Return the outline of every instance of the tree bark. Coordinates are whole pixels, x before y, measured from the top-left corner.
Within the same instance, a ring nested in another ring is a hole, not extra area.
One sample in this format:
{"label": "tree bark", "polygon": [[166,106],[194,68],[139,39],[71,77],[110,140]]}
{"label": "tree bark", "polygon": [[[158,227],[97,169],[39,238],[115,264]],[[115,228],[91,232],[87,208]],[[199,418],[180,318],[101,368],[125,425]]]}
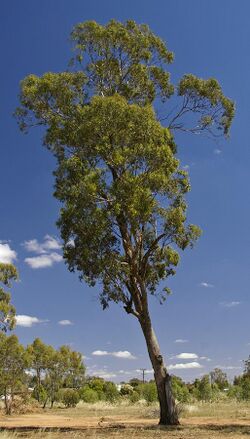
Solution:
{"label": "tree bark", "polygon": [[158,342],[151,323],[150,316],[145,317],[147,318],[139,319],[142,330],[145,338],[150,359],[153,367],[155,379],[158,395],[160,407],[160,416],[159,425],[179,425],[178,412],[172,392],[171,381],[171,377],[168,373],[166,367],[165,367],[163,358],[161,354]]}

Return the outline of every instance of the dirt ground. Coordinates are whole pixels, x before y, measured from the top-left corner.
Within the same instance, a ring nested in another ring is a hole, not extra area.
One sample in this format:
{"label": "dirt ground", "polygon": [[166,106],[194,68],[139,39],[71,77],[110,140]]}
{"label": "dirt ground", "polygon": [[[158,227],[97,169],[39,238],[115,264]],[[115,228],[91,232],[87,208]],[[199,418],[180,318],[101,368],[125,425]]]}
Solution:
{"label": "dirt ground", "polygon": [[96,439],[100,438],[147,439],[151,438],[158,439],[221,439],[225,438],[234,439],[250,438],[250,420],[249,416],[232,416],[228,417],[206,416],[195,416],[183,417],[181,420],[181,425],[177,427],[158,427],[156,418],[151,416],[149,411],[148,416],[141,416],[140,410],[129,413],[125,409],[123,414],[121,409],[117,414],[115,410],[99,410],[89,412],[83,409],[75,410],[58,410],[7,417],[3,415],[0,416],[0,439],[12,439],[21,437],[41,439],[58,439],[89,438]]}

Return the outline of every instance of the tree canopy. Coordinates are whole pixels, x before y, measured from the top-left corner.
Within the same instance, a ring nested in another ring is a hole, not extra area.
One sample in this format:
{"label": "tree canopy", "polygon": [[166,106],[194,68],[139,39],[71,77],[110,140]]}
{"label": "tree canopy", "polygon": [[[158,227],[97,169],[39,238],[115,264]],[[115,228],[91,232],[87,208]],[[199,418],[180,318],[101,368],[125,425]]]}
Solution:
{"label": "tree canopy", "polygon": [[[15,325],[15,307],[10,303],[11,297],[9,292],[5,291],[3,287],[0,287],[0,330],[5,332],[9,329],[13,329]],[[0,263],[0,281],[5,287],[10,288],[11,286],[11,280],[18,280],[18,273],[16,267],[11,264]]]}

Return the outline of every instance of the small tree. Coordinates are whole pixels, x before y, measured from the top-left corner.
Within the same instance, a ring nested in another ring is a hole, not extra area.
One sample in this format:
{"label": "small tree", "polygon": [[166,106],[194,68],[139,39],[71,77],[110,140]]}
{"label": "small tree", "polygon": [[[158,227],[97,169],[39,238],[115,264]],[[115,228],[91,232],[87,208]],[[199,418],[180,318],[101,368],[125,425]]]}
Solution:
{"label": "small tree", "polygon": [[[122,303],[126,312],[137,319],[145,338],[149,355],[154,371],[160,405],[160,424],[175,424],[179,422],[171,387],[171,378],[167,371],[151,321],[148,295],[156,295],[162,304],[170,290],[165,286],[161,292],[158,285],[174,273],[179,260],[178,251],[192,246],[200,234],[199,228],[186,222],[186,207],[185,196],[190,188],[187,172],[183,171],[176,156],[177,149],[173,137],[174,130],[227,135],[234,115],[234,103],[224,96],[216,79],[203,80],[190,74],[184,76],[175,88],[171,83],[167,65],[173,61],[173,53],[168,50],[164,42],[145,25],[137,25],[132,19],[123,24],[112,20],[104,27],[93,21],[81,23],[74,28],[72,35],[76,53],[73,63],[74,70],[61,73],[47,73],[40,77],[29,75],[21,84],[21,106],[16,112],[22,130],[35,125],[44,125],[47,129],[44,142],[53,152],[57,159],[55,195],[63,205],[58,223],[64,243],[64,257],[71,271],[78,271],[81,279],[85,279],[92,286],[98,281],[103,287],[99,297],[103,308],[107,308],[110,302]],[[163,117],[166,126],[162,125],[156,114],[154,104],[166,114],[165,107],[169,99],[176,92],[180,105],[175,115],[170,106],[167,110],[170,116]]]}
{"label": "small tree", "polygon": [[51,408],[52,408],[56,400],[59,389],[68,385],[78,388],[84,379],[85,369],[82,358],[82,356],[80,353],[73,351],[67,346],[61,346],[58,350],[54,350],[51,346],[48,346],[48,359],[46,365],[46,373],[45,378],[43,384],[46,389],[48,397],[44,404],[44,409],[49,398],[51,404]]}
{"label": "small tree", "polygon": [[1,391],[4,396],[5,410],[7,415],[11,415],[12,411],[12,407],[14,399],[15,393],[20,387],[21,383],[25,380],[25,370],[29,365],[29,357],[23,346],[19,343],[18,339],[15,335],[7,336],[0,333],[0,387]]}
{"label": "small tree", "polygon": [[213,393],[210,381],[210,379],[209,375],[204,375],[200,380],[196,380],[196,384],[195,386],[197,390],[197,392],[196,394],[198,398],[199,399],[203,401],[211,401],[213,396]]}
{"label": "small tree", "polygon": [[[15,314],[16,314],[14,306],[10,302],[11,298],[10,293],[6,291],[0,286],[0,330],[5,332],[14,328],[15,324]],[[11,280],[18,280],[18,273],[16,267],[11,264],[0,263],[0,283],[9,288],[11,285]]]}
{"label": "small tree", "polygon": [[214,370],[210,372],[210,376],[211,382],[212,385],[216,384],[218,386],[219,390],[223,390],[229,386],[228,380],[227,378],[227,374],[223,372],[220,368],[215,368]]}
{"label": "small tree", "polygon": [[30,356],[31,360],[31,369],[35,370],[36,376],[36,380],[34,392],[34,395],[38,401],[43,401],[44,403],[45,398],[45,394],[44,389],[41,390],[42,385],[41,382],[42,374],[44,374],[49,364],[50,359],[53,351],[52,347],[45,344],[38,338],[36,338],[31,345],[27,345],[27,350]]}
{"label": "small tree", "polygon": [[63,391],[62,400],[62,401],[67,408],[72,407],[76,407],[80,399],[79,395],[77,391],[72,389],[66,389]]}
{"label": "small tree", "polygon": [[188,388],[184,381],[179,377],[175,376],[172,376],[172,387],[174,396],[177,401],[183,403],[187,402],[190,400],[190,396]]}
{"label": "small tree", "polygon": [[103,390],[105,397],[106,401],[113,403],[118,400],[119,396],[119,392],[116,386],[113,382],[109,381],[106,381],[104,385]]}

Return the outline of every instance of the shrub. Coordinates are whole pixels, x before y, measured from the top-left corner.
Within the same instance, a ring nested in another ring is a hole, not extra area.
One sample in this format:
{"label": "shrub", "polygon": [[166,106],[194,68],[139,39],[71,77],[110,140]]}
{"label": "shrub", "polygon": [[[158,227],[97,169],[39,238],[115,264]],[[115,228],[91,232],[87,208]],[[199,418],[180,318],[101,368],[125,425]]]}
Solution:
{"label": "shrub", "polygon": [[128,384],[124,384],[121,386],[120,393],[123,396],[132,395],[134,391],[133,387],[131,386],[133,385]]}
{"label": "shrub", "polygon": [[148,404],[149,404],[158,400],[157,390],[156,385],[154,381],[152,381],[150,382],[138,385],[136,389],[136,390],[141,398],[145,399]]}
{"label": "shrub", "polygon": [[140,399],[140,395],[137,391],[133,391],[129,396],[129,401],[133,404],[139,401]]}
{"label": "shrub", "polygon": [[87,386],[86,386],[79,391],[80,395],[80,399],[87,403],[96,403],[99,399],[97,391],[96,391],[92,389]]}
{"label": "shrub", "polygon": [[115,384],[112,382],[106,381],[103,387],[103,392],[106,400],[112,403],[116,401],[119,397],[119,392]]}
{"label": "shrub", "polygon": [[190,400],[190,396],[189,391],[186,385],[182,379],[178,377],[174,376],[172,376],[172,387],[174,398],[178,401],[182,403],[185,403],[189,401]]}
{"label": "shrub", "polygon": [[32,393],[32,397],[42,403],[44,403],[47,398],[47,392],[45,388],[41,385],[35,387]]}
{"label": "shrub", "polygon": [[80,399],[79,395],[77,391],[73,389],[67,389],[63,392],[62,401],[66,407],[75,407],[78,403]]}

